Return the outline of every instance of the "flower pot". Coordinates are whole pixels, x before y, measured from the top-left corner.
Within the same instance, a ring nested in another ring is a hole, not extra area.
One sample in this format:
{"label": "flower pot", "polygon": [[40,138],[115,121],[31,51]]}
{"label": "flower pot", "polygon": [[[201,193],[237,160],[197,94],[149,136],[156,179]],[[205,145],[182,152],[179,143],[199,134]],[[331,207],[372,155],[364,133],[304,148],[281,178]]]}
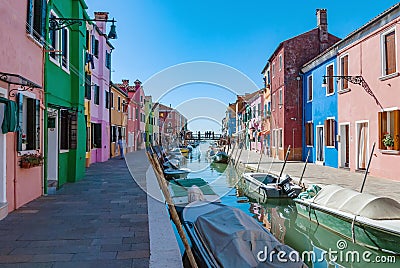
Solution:
{"label": "flower pot", "polygon": [[31,163],[27,162],[21,162],[21,166],[20,164],[21,168],[28,169],[31,167]]}
{"label": "flower pot", "polygon": [[393,150],[394,148],[394,146],[386,146],[386,149],[389,150]]}

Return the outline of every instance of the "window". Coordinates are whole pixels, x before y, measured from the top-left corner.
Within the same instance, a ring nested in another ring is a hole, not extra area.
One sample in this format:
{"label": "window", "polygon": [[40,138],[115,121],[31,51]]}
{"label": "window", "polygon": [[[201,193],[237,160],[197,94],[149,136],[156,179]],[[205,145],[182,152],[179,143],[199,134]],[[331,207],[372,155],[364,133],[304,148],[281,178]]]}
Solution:
{"label": "window", "polygon": [[92,46],[92,51],[93,49],[92,53],[97,59],[99,55],[99,42],[93,35],[94,42]]}
{"label": "window", "polygon": [[111,142],[116,142],[117,140],[117,128],[116,126],[112,126],[111,129]]}
{"label": "window", "polygon": [[171,113],[172,112],[168,113],[168,118],[171,119],[172,118]]}
{"label": "window", "polygon": [[61,120],[60,129],[60,149],[63,150],[76,149],[77,141],[77,113],[75,112],[70,111],[66,110],[61,110],[61,117],[60,122]]}
{"label": "window", "polygon": [[283,148],[283,129],[279,129],[278,132],[279,130],[279,148]]}
{"label": "window", "polygon": [[[58,52],[60,49],[60,36],[59,30],[55,31],[56,30],[49,30],[50,48],[50,50],[49,55],[51,60],[58,65],[59,65],[59,52]],[[53,10],[50,15],[50,18],[54,19],[58,17],[53,13]]]}
{"label": "window", "polygon": [[99,92],[100,94],[99,90],[99,86],[98,85],[94,85],[94,104],[99,105],[99,98],[100,100]]}
{"label": "window", "polygon": [[400,110],[394,110],[390,111],[380,112],[378,114],[379,140],[379,148],[382,149],[386,149],[386,146],[384,146],[383,141],[385,134],[390,134],[391,138],[393,138],[394,142],[394,150],[400,150]]}
{"label": "window", "polygon": [[[347,76],[349,75],[348,68],[348,55],[344,55],[340,60],[340,64],[341,74],[343,76]],[[348,89],[348,80],[346,79],[341,79],[341,89],[344,90]]]}
{"label": "window", "polygon": [[105,108],[108,109],[110,108],[110,94],[106,89],[105,92],[105,103],[104,101],[105,105]]}
{"label": "window", "polygon": [[261,116],[261,103],[259,103],[258,106],[258,116]]}
{"label": "window", "polygon": [[275,134],[276,136],[276,131],[274,128],[272,131],[272,145],[270,146],[275,147],[276,147],[276,141]]}
{"label": "window", "polygon": [[272,66],[272,77],[275,77],[275,63],[273,63]]}
{"label": "window", "polygon": [[313,146],[313,123],[311,122],[307,122],[305,126],[305,130],[306,134],[305,133],[306,145],[309,146]]}
{"label": "window", "polygon": [[117,104],[117,108],[119,112],[121,109],[121,99],[119,95],[118,97]]}
{"label": "window", "polygon": [[325,135],[325,143],[327,147],[335,147],[335,134],[336,130],[335,129],[335,120],[333,119],[328,119],[324,121]]}
{"label": "window", "polygon": [[270,81],[270,72],[268,69],[266,79],[267,84],[268,86],[271,82]]}
{"label": "window", "polygon": [[308,75],[307,84],[308,82],[307,86],[308,90],[307,101],[312,101],[313,97],[313,78],[311,74],[309,77]]}
{"label": "window", "polygon": [[111,51],[110,54],[107,50],[106,52],[105,59],[105,66],[109,69],[111,69]]}
{"label": "window", "polygon": [[330,95],[334,93],[334,79],[333,74],[334,76],[333,69],[333,65],[328,65],[326,69],[326,76],[327,82],[326,95]]}
{"label": "window", "polygon": [[69,70],[69,29],[67,28],[63,28],[62,30],[61,28],[62,42],[61,48],[62,50],[61,54],[62,58],[62,67],[68,70]]}
{"label": "window", "polygon": [[92,139],[91,137],[92,144],[91,148],[102,148],[101,124],[99,123],[92,123],[91,125],[92,137],[91,135]]}
{"label": "window", "polygon": [[382,36],[382,44],[383,52],[382,50],[383,62],[383,75],[388,75],[392,74],[396,72],[396,57],[395,36],[395,32],[394,30],[390,32],[383,35]]}
{"label": "window", "polygon": [[279,101],[278,105],[281,105],[279,106],[283,105],[283,91],[281,87],[279,90]]}
{"label": "window", "polygon": [[276,95],[274,92],[271,99],[272,105],[272,109],[275,110],[276,106]]}
{"label": "window", "polygon": [[91,100],[91,75],[90,75],[87,73],[85,73],[85,98],[89,100]]}
{"label": "window", "polygon": [[110,99],[110,104],[112,109],[114,109],[114,94],[115,93],[111,92]]}
{"label": "window", "polygon": [[135,115],[136,120],[139,120],[139,108],[136,108]]}
{"label": "window", "polygon": [[28,3],[27,10],[27,16],[26,31],[30,34],[37,40],[41,42],[44,42],[46,17],[47,4],[47,0],[28,0],[27,3]]}
{"label": "window", "polygon": [[26,96],[18,93],[18,124],[19,128],[18,135],[18,144],[17,149],[18,151],[33,150],[39,149],[40,145],[40,101]]}
{"label": "window", "polygon": [[279,55],[279,71],[283,70],[282,69],[282,55]]}

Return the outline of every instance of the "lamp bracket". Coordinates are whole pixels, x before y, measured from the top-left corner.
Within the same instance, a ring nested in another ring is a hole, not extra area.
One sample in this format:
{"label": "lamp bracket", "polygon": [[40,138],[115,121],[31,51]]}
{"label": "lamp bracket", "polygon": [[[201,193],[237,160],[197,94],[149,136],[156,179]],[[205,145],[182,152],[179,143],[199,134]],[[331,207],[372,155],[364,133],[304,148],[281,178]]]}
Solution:
{"label": "lamp bracket", "polygon": [[32,92],[35,87],[29,86],[22,86],[19,88],[15,88],[10,90],[9,93],[9,97],[16,97],[17,92],[27,91],[31,91]]}
{"label": "lamp bracket", "polygon": [[56,31],[72,25],[77,24],[80,26],[82,26],[82,22],[90,22],[94,21],[109,22],[115,23],[116,22],[114,19],[110,20],[90,19],[85,19],[67,18],[50,18],[49,21],[49,30]]}

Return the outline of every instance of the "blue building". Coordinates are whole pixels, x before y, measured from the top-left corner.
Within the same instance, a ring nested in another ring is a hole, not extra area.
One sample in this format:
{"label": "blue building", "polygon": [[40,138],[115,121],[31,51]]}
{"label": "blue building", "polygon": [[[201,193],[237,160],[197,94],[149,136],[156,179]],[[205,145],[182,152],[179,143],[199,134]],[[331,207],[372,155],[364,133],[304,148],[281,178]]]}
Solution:
{"label": "blue building", "polygon": [[332,77],[337,74],[337,49],[334,47],[315,58],[303,66],[302,70],[303,74],[303,105],[304,109],[303,116],[303,160],[305,161],[309,150],[310,152],[308,162],[311,162],[337,168],[338,166],[338,152],[337,131],[338,109],[337,87],[336,78]]}

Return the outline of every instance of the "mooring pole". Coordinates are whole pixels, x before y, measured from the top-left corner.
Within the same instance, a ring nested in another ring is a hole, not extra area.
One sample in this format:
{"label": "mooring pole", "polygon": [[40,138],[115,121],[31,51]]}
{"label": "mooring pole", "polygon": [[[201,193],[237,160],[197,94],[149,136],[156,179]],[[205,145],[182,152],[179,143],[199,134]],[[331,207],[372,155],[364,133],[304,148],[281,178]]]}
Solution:
{"label": "mooring pole", "polygon": [[306,168],[310,154],[310,150],[309,148],[308,152],[305,162],[305,163],[300,179],[298,184],[299,184],[300,187],[302,182],[302,181],[304,173],[305,173]]}
{"label": "mooring pole", "polygon": [[372,158],[374,151],[374,147],[375,149],[376,142],[374,142],[370,156],[367,167],[365,173],[362,185],[360,191],[361,194],[364,188],[365,184],[369,169]]}
{"label": "mooring pole", "polygon": [[285,167],[288,157],[290,153],[290,146],[291,148],[290,144],[288,147],[287,154],[286,152],[284,163],[278,178],[277,183],[281,182],[280,181],[280,179],[283,173],[283,171]]}

